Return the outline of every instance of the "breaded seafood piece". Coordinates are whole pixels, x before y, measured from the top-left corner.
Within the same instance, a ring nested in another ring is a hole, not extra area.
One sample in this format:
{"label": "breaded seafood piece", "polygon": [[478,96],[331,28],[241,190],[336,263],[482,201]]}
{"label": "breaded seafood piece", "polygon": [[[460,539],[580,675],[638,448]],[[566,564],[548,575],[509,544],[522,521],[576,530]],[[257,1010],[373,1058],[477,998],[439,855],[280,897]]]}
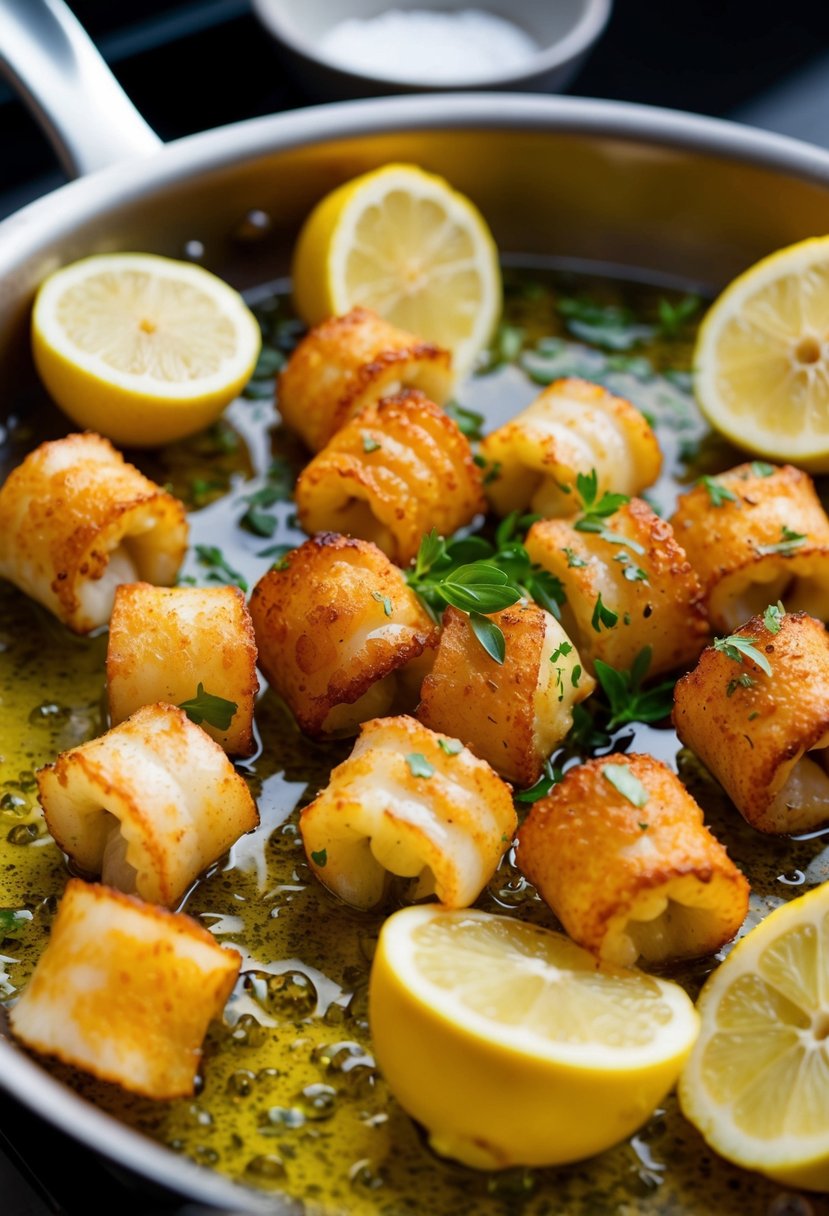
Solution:
{"label": "breaded seafood piece", "polygon": [[562,622],[591,672],[597,658],[618,669],[627,669],[646,645],[652,649],[649,678],[691,664],[698,656],[708,636],[700,583],[669,524],[656,515],[643,500],[634,498],[602,521],[602,531],[578,531],[566,520],[540,520],[532,526],[524,544],[532,560],[560,580],[567,598],[561,609]]}
{"label": "breaded seafood piece", "polygon": [[306,532],[335,531],[373,542],[396,563],[404,567],[416,556],[422,536],[433,528],[448,536],[486,509],[480,468],[474,463],[470,445],[454,421],[441,409],[416,390],[407,390],[369,406],[345,424],[299,476],[295,493],[300,524]]}
{"label": "breaded seafood piece", "polygon": [[249,756],[254,746],[252,727],[255,695],[258,689],[255,636],[243,593],[235,586],[201,588],[193,587],[159,588],[143,582],[118,586],[110,625],[107,655],[107,687],[111,723],[116,726],[143,705],[161,702],[177,705],[196,699],[200,685],[206,693],[236,704],[228,729],[204,720],[199,725],[231,755]]}
{"label": "breaded seafood piece", "polygon": [[258,813],[245,781],[235,770],[220,746],[175,706],[158,704],[145,706],[104,735],[65,752],[37,773],[40,799],[49,831],[80,872],[101,877],[105,884],[153,903],[175,906],[197,877],[243,834],[258,826]]}
{"label": "breaded seafood piece", "polygon": [[702,584],[707,612],[714,631],[730,632],[770,604],[781,598],[789,611],[804,610],[823,620],[829,619],[829,521],[809,475],[790,465],[775,467],[760,461],[743,464],[717,477],[704,479],[680,498],[671,524]]}
{"label": "breaded seafood piece", "polygon": [[261,670],[295,715],[302,730],[312,736],[354,732],[362,721],[417,704],[421,683],[430,668],[439,630],[399,571],[376,546],[366,541],[322,532],[291,552],[256,584],[250,602]]}
{"label": "breaded seafood piece", "polygon": [[277,405],[285,424],[300,435],[311,451],[320,451],[349,419],[366,406],[407,387],[419,389],[440,406],[450,397],[453,384],[450,352],[390,324],[368,308],[356,307],[343,316],[330,318],[313,328],[297,346],[278,380]]}
{"label": "breaded seafood piece", "polygon": [[534,805],[519,832],[515,861],[576,942],[591,951],[602,961],[627,966],[638,960],[655,965],[708,954],[735,936],[748,910],[749,884],[703,823],[703,812],[670,768],[650,756],[613,754],[572,767],[550,793]]}
{"label": "breaded seafood piece", "polygon": [[829,824],[829,636],[822,623],[802,612],[770,618],[780,627],[776,633],[767,628],[762,615],[755,616],[731,635],[751,644],[770,664],[770,676],[747,653],[739,663],[724,650],[707,647],[696,666],[676,686],[673,719],[677,734],[721,784],[745,820],[760,832],[778,834],[810,831]]}
{"label": "breaded seafood piece", "polygon": [[47,608],[72,630],[84,634],[108,622],[117,585],[141,580],[163,586],[174,583],[187,548],[188,530],[183,504],[127,463],[107,439],[93,433],[81,433],[41,444],[10,475],[0,490],[0,574]]}
{"label": "breaded seafood piece", "polygon": [[47,947],[36,964],[31,980],[8,1018],[14,1033],[26,1046],[136,1093],[159,1101],[192,1095],[203,1042],[210,1021],[221,1014],[239,972],[242,957],[234,950],[220,947],[210,933],[191,918],[147,904],[109,888],[71,879],[61,900]]}
{"label": "breaded seafood piece", "polygon": [[300,829],[310,866],[319,880],[348,904],[368,910],[382,899],[391,875],[411,880],[408,894],[413,901],[433,894],[446,907],[457,908],[471,905],[489,880],[513,837],[517,821],[509,788],[490,767],[452,737],[434,733],[412,718],[403,716],[365,722],[350,757],[333,770],[328,787],[300,813]]}
{"label": "breaded seafood piece", "polygon": [[443,627],[433,669],[423,685],[417,717],[432,730],[457,735],[478,756],[487,761],[502,777],[520,786],[531,786],[541,775],[543,763],[572,727],[572,708],[592,693],[596,683],[583,669],[578,651],[553,616],[530,601],[494,613],[489,617],[504,633],[506,654],[503,664],[496,664],[473,634],[467,615],[450,606],[444,613]]}
{"label": "breaded seafood piece", "polygon": [[521,413],[484,439],[479,450],[487,465],[486,494],[495,512],[504,516],[514,510],[530,510],[545,518],[566,517],[578,512],[578,500],[572,491],[578,474],[588,475],[596,469],[599,497],[608,491],[630,495],[640,493],[654,483],[660,472],[662,459],[656,436],[644,416],[628,401],[612,394],[602,386],[577,378],[567,378],[553,382]]}

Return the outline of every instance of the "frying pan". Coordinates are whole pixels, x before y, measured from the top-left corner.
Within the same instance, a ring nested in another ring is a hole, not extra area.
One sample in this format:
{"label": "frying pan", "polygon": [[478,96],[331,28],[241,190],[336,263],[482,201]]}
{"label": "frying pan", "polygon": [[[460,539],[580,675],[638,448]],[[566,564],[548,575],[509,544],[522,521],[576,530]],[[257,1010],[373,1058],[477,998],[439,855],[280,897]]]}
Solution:
{"label": "frying pan", "polygon": [[[245,122],[163,145],[128,101],[62,0],[0,0],[0,65],[32,105],[74,181],[0,223],[0,397],[11,409],[33,381],[27,334],[28,313],[36,284],[56,266],[91,253],[130,248],[181,257],[189,242],[201,242],[204,264],[242,289],[285,272],[292,241],[312,205],[335,184],[389,160],[410,161],[447,176],[481,206],[503,251],[624,267],[628,272],[714,291],[741,269],[774,248],[829,229],[829,154],[800,143],[718,121],[641,107],[570,98],[475,94],[385,99],[320,107]],[[0,1085],[31,1109],[119,1165],[192,1200],[246,1212],[291,1213],[292,1203],[247,1192],[138,1135],[80,1099],[15,1047],[0,1020]],[[253,210],[266,213],[269,223],[252,225],[247,218]]]}

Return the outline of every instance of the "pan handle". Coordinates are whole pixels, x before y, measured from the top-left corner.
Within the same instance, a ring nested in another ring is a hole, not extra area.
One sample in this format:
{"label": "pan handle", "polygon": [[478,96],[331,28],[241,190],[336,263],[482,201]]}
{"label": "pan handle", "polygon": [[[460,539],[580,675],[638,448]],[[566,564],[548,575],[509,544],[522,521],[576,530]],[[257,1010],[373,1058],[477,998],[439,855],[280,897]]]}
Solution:
{"label": "pan handle", "polygon": [[162,145],[159,138],[133,106],[94,45],[63,0],[0,0],[0,70],[21,94],[52,143],[63,166],[70,177],[81,176],[117,162],[151,154]]}

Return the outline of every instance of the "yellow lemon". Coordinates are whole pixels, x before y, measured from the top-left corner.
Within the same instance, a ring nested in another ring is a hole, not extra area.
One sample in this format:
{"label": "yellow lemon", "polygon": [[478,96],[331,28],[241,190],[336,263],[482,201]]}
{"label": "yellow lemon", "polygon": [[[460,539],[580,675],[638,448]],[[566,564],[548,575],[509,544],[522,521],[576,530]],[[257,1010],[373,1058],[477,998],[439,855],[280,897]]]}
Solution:
{"label": "yellow lemon", "polygon": [[542,1166],[573,1161],[601,1151],[629,1135],[644,1122],[674,1083],[697,1035],[698,1021],[691,1001],[679,986],[632,970],[605,967],[563,935],[509,918],[473,910],[451,911],[433,905],[402,909],[385,922],[378,943],[370,982],[370,1020],[377,1063],[404,1109],[426,1127],[434,1150],[475,1167]]}
{"label": "yellow lemon", "polygon": [[792,1186],[829,1191],[829,887],[829,883],[775,910],[744,938],[706,982],[697,1004],[701,1019],[701,1034],[682,1075],[679,1090],[681,1109],[715,1151],[731,1161]]}
{"label": "yellow lemon", "polygon": [[153,255],[128,253],[91,256],[58,270],[43,282],[36,298],[32,320],[32,342],[36,367],[50,395],[75,423],[98,432],[122,445],[153,446],[191,435],[211,423],[246,384],[256,363],[262,341],[258,324],[240,296],[223,281],[200,267]]}
{"label": "yellow lemon", "polygon": [[412,165],[391,164],[345,183],[319,202],[303,227],[293,259],[294,302],[302,318],[311,325],[360,305],[370,308],[399,327],[452,350],[455,369],[464,374],[489,339],[500,315],[502,298],[497,249],[486,223],[477,208],[443,179]]}
{"label": "yellow lemon", "polygon": [[829,237],[818,237],[784,248],[754,265],[729,285],[707,313],[700,331],[694,357],[696,395],[703,412],[714,427],[739,447],[775,460],[788,460],[813,471],[829,471]]}

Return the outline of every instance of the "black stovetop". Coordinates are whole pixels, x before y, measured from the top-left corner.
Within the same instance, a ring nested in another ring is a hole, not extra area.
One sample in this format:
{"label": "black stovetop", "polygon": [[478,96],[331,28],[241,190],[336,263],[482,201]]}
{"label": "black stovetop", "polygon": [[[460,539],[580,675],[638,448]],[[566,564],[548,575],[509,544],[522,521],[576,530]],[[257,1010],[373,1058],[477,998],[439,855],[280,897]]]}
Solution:
{"label": "black stovetop", "polygon": [[[579,95],[633,101],[728,117],[829,146],[829,3],[825,0],[801,0],[796,7],[769,0],[688,0],[682,5],[651,0],[618,0],[604,37],[568,92]],[[280,111],[313,102],[286,73],[269,38],[253,18],[246,0],[76,0],[70,5],[93,36],[121,82],[154,129],[166,139],[253,116]],[[121,1216],[194,1212],[179,1200],[149,1193],[0,1093],[0,1216],[89,1216],[116,1212]],[[9,90],[0,83],[0,218],[61,183],[63,179],[45,138]]]}

